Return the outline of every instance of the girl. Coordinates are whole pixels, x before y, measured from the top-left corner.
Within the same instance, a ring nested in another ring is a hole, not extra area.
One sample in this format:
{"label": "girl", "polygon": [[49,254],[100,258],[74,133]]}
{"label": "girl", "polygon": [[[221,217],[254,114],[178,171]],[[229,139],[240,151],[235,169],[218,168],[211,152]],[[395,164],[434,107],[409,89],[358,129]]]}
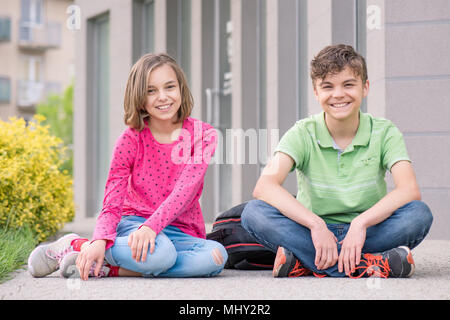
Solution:
{"label": "girl", "polygon": [[220,243],[205,239],[204,221],[199,203],[208,164],[215,150],[217,139],[216,131],[210,125],[189,117],[194,103],[183,72],[174,59],[165,54],[146,54],[134,65],[128,79],[124,101],[125,123],[128,127],[117,140],[106,185],[102,211],[98,216],[92,240],[83,239],[76,235],[70,234],[51,244],[36,248],[29,258],[29,270],[33,276],[45,276],[60,267],[62,276],[69,277],[74,275],[74,271],[85,281],[90,276],[198,277],[215,275],[222,271],[227,259],[227,252]]}

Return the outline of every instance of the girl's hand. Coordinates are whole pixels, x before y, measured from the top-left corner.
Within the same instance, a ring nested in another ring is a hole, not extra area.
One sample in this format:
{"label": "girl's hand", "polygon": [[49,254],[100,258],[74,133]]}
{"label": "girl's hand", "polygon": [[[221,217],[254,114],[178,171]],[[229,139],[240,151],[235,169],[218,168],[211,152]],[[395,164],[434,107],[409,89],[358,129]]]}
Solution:
{"label": "girl's hand", "polygon": [[97,277],[102,266],[104,261],[106,242],[105,240],[96,240],[83,249],[78,256],[76,261],[76,265],[79,271],[82,280],[88,280],[89,272],[91,267],[94,261],[96,263],[96,267],[93,274]]}
{"label": "girl's hand", "polygon": [[131,249],[132,254],[132,258],[137,262],[141,261],[142,262],[146,261],[149,244],[150,246],[150,254],[154,253],[156,233],[149,227],[144,225],[137,230],[131,233],[128,238],[128,244]]}
{"label": "girl's hand", "polygon": [[352,272],[354,272],[356,266],[360,263],[361,253],[365,241],[366,235],[366,228],[354,220],[350,225],[350,227],[343,241],[340,242],[342,245],[339,257],[338,266],[338,271],[341,272],[344,270],[346,275],[348,275]]}
{"label": "girl's hand", "polygon": [[318,226],[311,229],[311,235],[312,239],[316,252],[315,260],[315,264],[318,270],[323,270],[335,265],[338,259],[337,243],[337,239],[333,233],[327,228],[325,224],[322,224]]}

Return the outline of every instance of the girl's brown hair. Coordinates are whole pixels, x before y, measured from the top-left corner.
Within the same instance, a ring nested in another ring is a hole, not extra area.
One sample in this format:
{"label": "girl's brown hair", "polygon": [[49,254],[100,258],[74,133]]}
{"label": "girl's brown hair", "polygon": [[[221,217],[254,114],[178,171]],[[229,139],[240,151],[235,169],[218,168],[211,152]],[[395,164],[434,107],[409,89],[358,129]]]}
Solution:
{"label": "girl's brown hair", "polygon": [[176,124],[183,121],[191,114],[193,103],[193,98],[188,86],[186,78],[183,72],[174,59],[165,53],[159,54],[147,54],[141,57],[133,66],[129,75],[126,87],[124,102],[124,120],[125,124],[139,131],[143,130],[145,126],[145,118],[151,119],[145,108],[148,86],[148,76],[153,70],[163,65],[169,65],[175,72],[180,87],[181,99],[181,106],[177,114]]}
{"label": "girl's brown hair", "polygon": [[330,45],[321,50],[314,58],[311,62],[311,69],[310,74],[314,88],[318,79],[322,80],[329,74],[335,74],[340,72],[347,66],[351,69],[356,76],[360,76],[364,85],[368,77],[366,63],[364,58],[360,54],[356,52],[352,46],[343,44],[336,45]]}

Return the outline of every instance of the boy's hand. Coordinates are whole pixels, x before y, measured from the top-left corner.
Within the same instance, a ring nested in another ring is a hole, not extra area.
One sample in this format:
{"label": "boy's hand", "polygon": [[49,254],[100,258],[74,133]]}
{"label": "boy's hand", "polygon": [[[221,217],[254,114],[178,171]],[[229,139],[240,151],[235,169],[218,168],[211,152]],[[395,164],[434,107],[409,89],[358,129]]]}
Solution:
{"label": "boy's hand", "polygon": [[150,244],[150,254],[154,253],[156,233],[149,227],[144,225],[135,231],[130,234],[128,240],[128,244],[131,249],[132,254],[132,258],[137,262],[142,261],[140,262],[146,261],[148,249]]}
{"label": "boy's hand", "polygon": [[354,272],[356,266],[360,263],[361,253],[365,240],[366,236],[366,228],[356,221],[354,220],[350,225],[350,227],[343,241],[339,242],[342,244],[341,250],[339,255],[338,270],[339,272],[343,272],[343,268],[347,276],[352,272]]}
{"label": "boy's hand", "polygon": [[83,249],[78,256],[76,261],[76,265],[79,271],[82,280],[88,280],[89,272],[91,267],[94,261],[96,263],[96,267],[94,271],[94,275],[97,276],[103,264],[105,254],[106,242],[105,240],[96,240]]}
{"label": "boy's hand", "polygon": [[311,235],[314,246],[316,251],[315,264],[318,270],[323,270],[335,265],[338,259],[337,243],[337,239],[334,235],[326,226],[326,224],[322,224],[319,226],[311,228]]}

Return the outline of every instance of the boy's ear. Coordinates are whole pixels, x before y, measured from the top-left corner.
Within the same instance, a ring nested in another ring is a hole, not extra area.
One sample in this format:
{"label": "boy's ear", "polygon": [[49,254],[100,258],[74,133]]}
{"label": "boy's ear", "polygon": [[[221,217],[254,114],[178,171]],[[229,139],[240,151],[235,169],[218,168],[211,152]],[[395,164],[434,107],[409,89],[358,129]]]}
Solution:
{"label": "boy's ear", "polygon": [[369,80],[366,80],[366,82],[363,87],[363,96],[366,97],[367,97],[369,90],[370,85],[369,84]]}
{"label": "boy's ear", "polygon": [[316,84],[317,83],[313,83],[313,91],[316,98],[318,101],[318,94]]}

